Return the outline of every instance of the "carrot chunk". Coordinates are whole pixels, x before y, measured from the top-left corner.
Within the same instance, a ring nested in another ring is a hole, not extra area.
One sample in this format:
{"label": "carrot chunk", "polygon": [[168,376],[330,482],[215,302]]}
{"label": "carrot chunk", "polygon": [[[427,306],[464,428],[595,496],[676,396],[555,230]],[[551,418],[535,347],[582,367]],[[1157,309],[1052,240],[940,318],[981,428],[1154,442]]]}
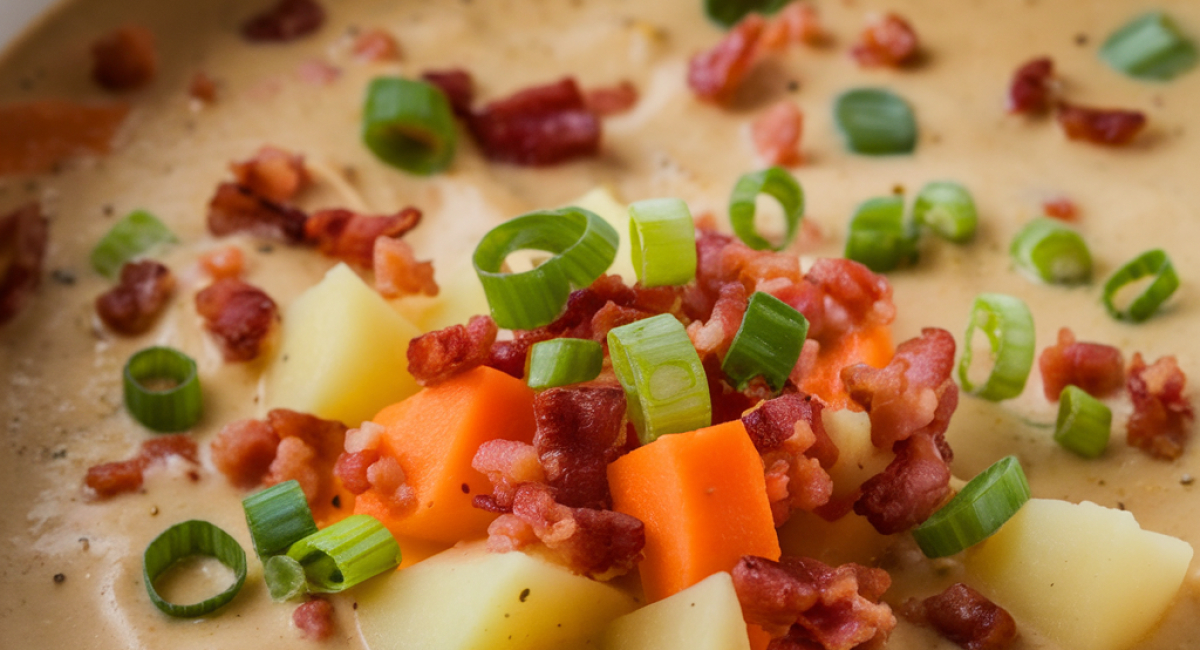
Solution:
{"label": "carrot chunk", "polygon": [[875,325],[851,331],[839,338],[831,345],[822,345],[812,369],[801,381],[800,389],[807,393],[816,395],[826,402],[827,407],[834,410],[841,410],[852,404],[840,376],[842,368],[862,362],[878,369],[886,366],[894,352],[890,330],[887,325]]}

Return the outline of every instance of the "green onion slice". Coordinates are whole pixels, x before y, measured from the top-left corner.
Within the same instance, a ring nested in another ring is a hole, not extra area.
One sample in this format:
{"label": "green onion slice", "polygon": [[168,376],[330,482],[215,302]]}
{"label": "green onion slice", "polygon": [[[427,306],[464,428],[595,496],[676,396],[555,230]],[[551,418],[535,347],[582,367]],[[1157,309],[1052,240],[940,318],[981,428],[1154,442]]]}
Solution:
{"label": "green onion slice", "polygon": [[928,558],[937,558],[953,555],[982,541],[993,534],[1018,511],[1031,496],[1029,485],[1019,461],[1012,455],[998,461],[973,479],[947,504],[923,523],[912,530],[913,537]]}
{"label": "green onion slice", "polygon": [[[150,598],[156,607],[168,615],[187,618],[200,616],[213,612],[231,601],[242,587],[245,581],[247,568],[246,555],[235,539],[220,528],[208,522],[199,520],[190,520],[173,525],[158,536],[147,547],[143,557],[143,578]],[[198,603],[183,605],[168,602],[158,594],[154,582],[176,562],[192,555],[201,555],[216,558],[235,573],[235,582],[223,592]]]}
{"label": "green onion slice", "polygon": [[634,425],[642,444],[648,444],[663,435],[690,431],[711,425],[711,404],[706,375],[702,363],[683,326],[671,314],[663,314],[612,329],[607,336],[614,370],[626,393],[628,417]]}
{"label": "green onion slice", "polygon": [[[802,187],[790,173],[781,167],[776,166],[763,170],[742,175],[734,186],[729,203],[730,220],[734,232],[746,245],[755,250],[771,249],[777,251],[785,249],[792,241],[798,232],[803,216],[805,205],[805,197]],[[780,205],[783,211],[786,227],[782,241],[776,246],[759,234],[755,225],[757,195],[764,193],[774,198]]]}
{"label": "green onion slice", "polygon": [[[1023,390],[1034,360],[1035,333],[1032,315],[1024,302],[1017,298],[1002,294],[986,293],[978,296],[974,302],[963,346],[963,353],[958,366],[959,381],[964,390],[979,397],[993,401],[1008,399],[1019,395]],[[984,331],[989,343],[993,365],[984,383],[977,386],[970,379],[969,374],[973,355],[972,342],[976,327]]]}
{"label": "green onion slice", "polygon": [[536,343],[529,350],[529,369],[527,373],[527,386],[536,390],[579,383],[595,379],[601,371],[603,362],[603,349],[600,343],[589,339],[561,338]]}
{"label": "green onion slice", "polygon": [[129,413],[142,424],[152,430],[160,432],[174,432],[188,429],[199,420],[202,409],[202,394],[195,361],[183,353],[168,347],[150,347],[137,352],[128,360],[123,371],[124,383],[124,400]]}
{"label": "green onion slice", "polygon": [[635,202],[629,206],[632,260],[639,282],[646,287],[685,285],[696,276],[697,254],[694,221],[686,203],[677,198],[661,198]]}
{"label": "green onion slice", "polygon": [[430,175],[448,168],[454,156],[457,136],[456,124],[450,104],[442,91],[429,83],[407,79],[381,77],[373,80],[368,87],[363,113],[362,138],[367,148],[385,163],[414,174]]}
{"label": "green onion slice", "polygon": [[178,241],[174,234],[157,218],[148,212],[139,210],[131,213],[116,223],[100,240],[93,249],[90,255],[91,264],[98,273],[110,279],[116,279],[123,265],[154,246],[165,243],[173,243]]}
{"label": "green onion slice", "polygon": [[285,552],[295,542],[318,531],[305,496],[298,482],[292,479],[275,485],[244,498],[242,502],[244,511],[254,548],[260,560],[265,561],[272,556]]}
{"label": "green onion slice", "polygon": [[914,150],[917,140],[917,126],[911,107],[904,99],[886,89],[876,88],[860,88],[845,92],[835,100],[834,119],[844,139],[847,149],[855,153],[871,155],[907,154]]}
{"label": "green onion slice", "polygon": [[[1167,254],[1161,248],[1146,252],[1122,266],[1104,284],[1102,300],[1109,314],[1115,319],[1140,323],[1151,317],[1179,286],[1179,279]],[[1147,286],[1124,308],[1118,308],[1115,303],[1116,294],[1127,285],[1152,275],[1155,279]]]}
{"label": "green onion slice", "polygon": [[[474,266],[488,300],[492,317],[500,327],[510,329],[531,329],[553,322],[565,305],[572,287],[587,287],[609,268],[615,258],[619,237],[615,229],[599,216],[583,208],[569,207],[557,210],[541,211],[519,216],[494,228],[483,237],[473,255]],[[541,250],[556,254],[535,268],[521,273],[505,273],[500,270],[508,254],[524,249]]]}
{"label": "green onion slice", "polygon": [[773,14],[788,4],[793,0],[705,0],[704,5],[707,16],[716,23],[725,27],[731,27],[751,12],[766,14]]}
{"label": "green onion slice", "polygon": [[1109,37],[1100,48],[1099,54],[1111,67],[1132,77],[1145,80],[1168,81],[1193,67],[1197,60],[1197,50],[1195,45],[1180,29],[1173,19],[1161,12],[1154,11],[1141,15],[1120,28]]}
{"label": "green onion slice", "polygon": [[1010,248],[1010,255],[1019,269],[1037,279],[1052,284],[1074,284],[1088,281],[1091,277],[1092,261],[1089,249],[1082,238],[1075,230],[1056,219],[1045,217],[1038,217],[1026,225],[1015,237]]}
{"label": "green onion slice", "polygon": [[722,363],[722,370],[740,392],[754,376],[761,375],[774,391],[781,390],[799,358],[810,325],[802,313],[772,295],[762,292],[755,292],[751,297],[741,324]]}
{"label": "green onion slice", "polygon": [[889,196],[870,199],[860,204],[849,223],[847,239],[844,254],[846,258],[860,262],[875,272],[886,272],[915,261],[917,256],[917,235],[912,225],[904,223],[904,200],[902,196]]}
{"label": "green onion slice", "polygon": [[307,577],[308,589],[314,592],[339,592],[397,566],[401,558],[401,550],[394,536],[376,519],[368,515],[359,514],[350,516],[295,543],[286,554],[301,564]]}
{"label": "green onion slice", "polygon": [[264,565],[264,577],[270,596],[274,602],[283,602],[296,599],[307,593],[307,578],[303,566],[295,559],[287,555],[275,555],[268,558]]}
{"label": "green onion slice", "polygon": [[948,181],[939,181],[926,184],[917,195],[913,209],[913,219],[916,224],[928,227],[940,236],[955,243],[964,243],[972,239],[977,229],[978,218],[975,204],[969,191],[959,183]]}
{"label": "green onion slice", "polygon": [[1061,394],[1054,436],[1055,441],[1065,448],[1087,458],[1095,458],[1100,456],[1107,446],[1111,430],[1112,412],[1106,405],[1077,386],[1068,385]]}

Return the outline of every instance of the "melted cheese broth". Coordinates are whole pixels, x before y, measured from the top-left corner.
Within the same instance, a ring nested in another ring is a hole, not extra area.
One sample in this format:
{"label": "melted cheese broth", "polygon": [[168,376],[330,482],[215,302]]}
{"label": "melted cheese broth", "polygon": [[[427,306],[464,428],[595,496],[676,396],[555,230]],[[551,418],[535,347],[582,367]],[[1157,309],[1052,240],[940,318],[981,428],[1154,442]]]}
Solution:
{"label": "melted cheese broth", "polygon": [[[225,364],[200,329],[191,296],[207,282],[195,265],[198,254],[219,244],[205,232],[205,206],[228,164],[268,143],[304,153],[317,172],[318,186],[302,198],[305,208],[342,206],[383,213],[414,204],[427,218],[408,238],[422,258],[433,258],[444,287],[486,230],[524,211],[566,203],[597,184],[609,184],[626,201],[666,195],[686,198],[695,213],[720,214],[736,176],[758,166],[747,126],[770,102],[789,97],[805,111],[804,166],[795,170],[808,195],[808,216],[825,234],[804,255],[839,255],[846,221],[859,201],[904,187],[911,194],[930,179],[955,179],[972,190],[982,218],[979,238],[963,248],[926,238],[918,268],[894,273],[897,342],[935,325],[962,336],[972,297],[984,290],[1020,295],[1034,311],[1040,351],[1067,324],[1081,337],[1156,357],[1173,353],[1194,380],[1200,377],[1200,343],[1196,340],[1200,186],[1193,177],[1200,154],[1200,70],[1166,84],[1140,84],[1109,70],[1095,54],[1106,33],[1152,5],[1138,0],[1116,2],[938,0],[821,2],[817,7],[835,42],[824,49],[801,47],[756,68],[734,109],[722,110],[696,102],[685,85],[686,59],[721,36],[700,13],[700,1],[326,1],[330,19],[317,36],[289,45],[249,45],[236,34],[241,21],[268,3],[84,0],[59,7],[10,48],[0,65],[0,102],[49,97],[102,100],[89,78],[88,46],[97,36],[125,22],[143,23],[158,35],[162,67],[152,87],[129,97],[135,107],[111,157],[68,163],[52,176],[0,179],[0,209],[39,199],[52,220],[46,279],[23,313],[0,332],[0,586],[0,648],[244,648],[308,644],[290,624],[293,607],[271,604],[254,560],[243,592],[216,616],[189,621],[164,617],[149,603],[141,579],[141,553],[151,538],[176,521],[200,517],[221,526],[250,549],[239,497],[210,464],[207,443],[231,419],[262,416],[269,406],[259,385],[263,364]],[[537,170],[486,163],[465,140],[451,172],[431,179],[406,176],[375,161],[358,141],[358,116],[364,87],[373,76],[451,67],[472,71],[484,101],[573,74],[585,88],[631,79],[642,93],[634,112],[607,120],[600,158]],[[1113,444],[1102,460],[1084,462],[1057,448],[1045,426],[1054,416],[1035,373],[1022,397],[999,405],[964,397],[949,431],[956,476],[967,480],[1004,454],[1018,454],[1037,496],[1126,507],[1146,527],[1200,545],[1200,502],[1185,477],[1198,474],[1196,444],[1177,462],[1154,461],[1123,444],[1125,407],[1118,407]],[[121,408],[120,368],[131,353],[150,344],[170,344],[198,358],[207,408],[194,432],[205,456],[200,481],[191,481],[182,462],[149,474],[143,492],[92,504],[80,488],[88,466],[132,456],[147,434]],[[1006,244],[1046,199],[1062,195],[1077,201],[1099,279],[1146,248],[1166,247],[1184,283],[1168,310],[1141,326],[1114,323],[1099,306],[1099,284],[1069,289],[1033,284],[1010,268]],[[184,242],[163,257],[180,280],[171,308],[151,333],[132,339],[115,337],[99,326],[91,303],[109,285],[90,270],[86,255],[116,218],[139,207],[162,217]],[[1053,56],[1068,100],[1086,105],[1132,108],[1147,112],[1150,128],[1133,146],[1115,150],[1066,141],[1051,118],[1008,117],[1002,102],[1015,67],[1037,55]],[[831,121],[831,101],[841,90],[860,85],[892,87],[914,105],[921,135],[915,155],[872,159],[845,153]],[[924,58],[914,70],[860,70],[845,54],[869,11],[897,10],[920,34]],[[285,306],[333,264],[314,252],[234,238],[248,254],[249,278]],[[854,559],[888,567],[896,581],[886,600],[929,595],[963,576],[957,560],[927,562],[902,538],[888,551]],[[1164,621],[1138,648],[1187,648],[1200,633],[1199,575],[1196,560]],[[347,53],[353,30],[379,27],[395,33],[405,54],[398,64],[358,64]],[[337,631],[325,648],[360,647],[349,594],[336,597]],[[186,83],[200,69],[220,81],[219,101],[204,110],[188,105]],[[902,619],[888,648],[955,647]],[[331,85],[318,87],[300,80],[296,66],[309,59],[328,59],[343,72]],[[1200,4],[1186,0],[1155,3],[1200,37]],[[1025,627],[1017,649],[1053,648]]]}

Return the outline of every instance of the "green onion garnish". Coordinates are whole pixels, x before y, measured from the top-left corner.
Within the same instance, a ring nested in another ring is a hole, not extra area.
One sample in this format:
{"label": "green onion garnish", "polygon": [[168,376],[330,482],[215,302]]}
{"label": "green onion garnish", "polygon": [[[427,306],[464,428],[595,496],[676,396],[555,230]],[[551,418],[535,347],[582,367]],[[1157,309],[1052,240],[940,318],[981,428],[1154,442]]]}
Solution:
{"label": "green onion garnish", "polygon": [[293,600],[307,593],[307,579],[303,566],[296,560],[286,555],[275,555],[268,558],[264,565],[264,579],[268,587],[269,594],[274,602],[283,602]]}
{"label": "green onion garnish", "polygon": [[456,124],[450,104],[442,91],[429,83],[401,78],[376,78],[369,84],[363,112],[362,138],[368,149],[384,162],[413,174],[428,175],[442,171],[449,166],[454,156],[457,136]]}
{"label": "green onion garnish", "polygon": [[[487,233],[479,243],[473,255],[473,263],[487,298],[492,317],[502,329],[531,329],[553,322],[565,305],[572,287],[586,287],[607,270],[615,258],[619,237],[613,227],[596,214],[578,207],[528,213],[501,224]],[[500,270],[508,254],[524,249],[541,250],[556,254],[532,270],[519,273],[505,273]]]}
{"label": "green onion garnish", "polygon": [[1068,385],[1060,395],[1060,402],[1054,436],[1055,441],[1065,448],[1087,458],[1097,458],[1104,452],[1109,440],[1111,428],[1112,412],[1106,405],[1077,386]]}
{"label": "green onion garnish", "polygon": [[202,409],[202,394],[195,361],[183,353],[168,347],[150,347],[137,352],[128,360],[123,371],[124,383],[124,400],[129,413],[143,425],[157,432],[174,432],[188,429],[199,420]]}
{"label": "green onion garnish", "polygon": [[953,242],[964,243],[972,239],[976,231],[978,219],[975,203],[969,191],[959,183],[948,181],[939,181],[926,184],[917,195],[913,209],[913,220],[916,224],[928,227],[940,236]]}
{"label": "green onion garnish", "polygon": [[90,256],[91,265],[98,273],[110,279],[116,279],[122,266],[144,252],[159,244],[178,242],[174,234],[158,219],[148,212],[139,210],[131,213],[116,223],[100,240],[93,249]]}
{"label": "green onion garnish", "polygon": [[[208,522],[199,520],[190,520],[173,525],[158,536],[147,546],[143,559],[143,577],[150,599],[160,610],[169,615],[179,617],[197,617],[213,612],[231,601],[243,586],[246,576],[247,566],[245,553],[236,540],[223,530]],[[192,555],[201,555],[216,558],[235,573],[235,582],[223,592],[198,603],[183,605],[168,602],[159,595],[154,582],[176,562]]]}
{"label": "green onion garnish", "polygon": [[912,263],[917,257],[917,237],[912,225],[904,223],[904,200],[902,196],[889,196],[870,199],[859,205],[850,221],[844,254],[846,258],[860,262],[876,273],[894,270],[904,264]]}
{"label": "green onion garnish", "polygon": [[1195,45],[1180,29],[1173,19],[1163,13],[1155,11],[1141,15],[1123,26],[1110,36],[1100,48],[1099,54],[1111,67],[1132,77],[1146,80],[1167,81],[1192,68],[1198,59]]}
{"label": "green onion garnish", "polygon": [[[1018,396],[1023,390],[1034,360],[1035,333],[1032,315],[1024,302],[1017,298],[1003,294],[985,293],[975,299],[964,341],[963,353],[958,366],[959,381],[964,391],[994,402]],[[969,375],[973,354],[973,335],[977,327],[983,331],[988,339],[993,365],[984,383],[978,387],[971,381]]]}
{"label": "green onion garnish", "polygon": [[923,523],[912,530],[913,537],[928,558],[937,558],[953,555],[982,541],[993,534],[1018,511],[1031,496],[1029,485],[1019,461],[1012,455],[998,461],[973,479],[947,504]]}
{"label": "green onion garnish", "polygon": [[670,314],[662,314],[609,330],[608,339],[613,368],[626,393],[628,418],[634,425],[642,444],[648,444],[663,435],[686,432],[709,426],[711,422],[711,405],[706,376],[702,363],[682,324]]}
{"label": "green onion garnish", "polygon": [[638,201],[629,206],[632,260],[639,282],[646,287],[685,285],[695,277],[697,258],[694,222],[686,203],[675,197]]}
{"label": "green onion garnish", "polygon": [[724,27],[731,27],[751,12],[766,14],[772,14],[789,4],[793,0],[704,0],[705,13],[712,21]]}
{"label": "green onion garnish", "polygon": [[853,152],[868,155],[904,154],[913,152],[917,139],[917,127],[912,110],[904,99],[886,89],[876,88],[860,88],[845,92],[836,99],[834,113],[835,121],[845,141],[846,148]]}
{"label": "green onion garnish", "polygon": [[[1110,315],[1119,320],[1135,322],[1142,322],[1151,317],[1179,286],[1179,280],[1170,259],[1162,249],[1155,249],[1146,252],[1122,266],[1106,282],[1103,289],[1102,300]],[[1125,286],[1148,276],[1155,276],[1154,280],[1147,286],[1123,309],[1118,308],[1114,302],[1117,293]]]}
{"label": "green onion garnish", "polygon": [[[796,179],[785,169],[778,166],[742,175],[734,186],[729,203],[730,222],[735,233],[747,246],[755,250],[771,249],[777,251],[785,249],[792,241],[798,232],[804,212],[805,198],[802,188]],[[759,234],[755,224],[756,210],[756,200],[759,194],[766,194],[774,198],[782,208],[786,226],[784,236],[777,246]]]}
{"label": "green onion garnish", "polygon": [[529,350],[529,369],[527,375],[527,386],[536,390],[579,383],[595,379],[601,371],[603,362],[603,349],[600,343],[589,339],[561,338],[536,343]]}
{"label": "green onion garnish", "polygon": [[368,515],[359,514],[350,516],[295,543],[286,554],[302,565],[306,574],[309,592],[339,592],[397,566],[401,558],[401,550],[394,536],[376,519]]}
{"label": "green onion garnish", "polygon": [[294,480],[288,480],[248,496],[242,502],[244,511],[254,548],[260,560],[264,562],[272,556],[285,552],[295,542],[318,531],[305,496],[298,482]]}
{"label": "green onion garnish", "polygon": [[1076,231],[1059,220],[1046,217],[1038,217],[1026,225],[1015,237],[1010,248],[1010,255],[1018,268],[1035,278],[1051,284],[1073,284],[1089,281],[1092,269],[1092,259],[1086,243]]}
{"label": "green onion garnish", "polygon": [[751,297],[741,324],[722,363],[722,370],[729,378],[737,390],[741,391],[753,377],[761,375],[771,388],[776,391],[781,390],[799,358],[810,325],[802,313],[772,295],[762,292],[755,292]]}

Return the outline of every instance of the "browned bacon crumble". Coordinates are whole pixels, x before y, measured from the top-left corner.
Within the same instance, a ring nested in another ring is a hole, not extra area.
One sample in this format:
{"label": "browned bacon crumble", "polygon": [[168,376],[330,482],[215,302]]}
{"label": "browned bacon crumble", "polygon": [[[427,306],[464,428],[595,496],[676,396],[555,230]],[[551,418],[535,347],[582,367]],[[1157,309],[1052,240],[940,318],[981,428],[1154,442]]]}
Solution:
{"label": "browned bacon crumble", "polygon": [[482,443],[472,460],[472,467],[486,476],[494,487],[491,495],[476,495],[473,500],[474,507],[499,514],[511,512],[517,489],[520,485],[527,483],[546,483],[546,473],[541,463],[538,451],[533,445],[517,441],[503,440],[493,440]]}
{"label": "browned bacon crumble", "polygon": [[1123,355],[1116,347],[1096,343],[1078,342],[1070,328],[1059,329],[1057,344],[1044,349],[1037,362],[1042,374],[1044,394],[1049,401],[1057,401],[1066,386],[1073,385],[1098,398],[1107,397],[1120,389],[1125,384],[1125,375]]}
{"label": "browned bacon crumble", "polygon": [[421,386],[431,386],[484,364],[487,360],[499,329],[489,316],[473,316],[465,327],[460,324],[424,334],[411,340],[407,352],[408,370]]}
{"label": "browned bacon crumble", "polygon": [[361,61],[370,62],[380,62],[397,60],[401,58],[401,48],[394,36],[385,30],[377,28],[365,31],[356,38],[352,48],[354,56]]}
{"label": "browned bacon crumble", "polygon": [[1073,222],[1078,220],[1079,216],[1079,210],[1077,205],[1070,199],[1063,197],[1059,197],[1043,202],[1042,207],[1043,211],[1046,216],[1068,222]]}
{"label": "browned bacon crumble", "polygon": [[238,246],[229,245],[213,249],[201,255],[199,260],[201,268],[213,279],[230,278],[239,278],[244,271],[245,263],[244,255]]}
{"label": "browned bacon crumble", "polygon": [[919,47],[918,37],[909,23],[901,17],[893,13],[871,17],[859,40],[851,50],[851,56],[863,67],[900,67],[915,61]]}
{"label": "browned bacon crumble", "polygon": [[789,99],[784,99],[774,104],[754,120],[751,126],[751,136],[758,154],[765,162],[771,165],[793,166],[800,165],[804,160],[799,148],[803,130],[803,115],[795,102]]}
{"label": "browned bacon crumble", "polygon": [[439,287],[434,278],[434,269],[431,261],[418,261],[412,248],[407,242],[387,236],[376,237],[373,258],[373,266],[376,290],[386,298],[395,298],[400,296],[421,294],[433,297],[438,295]]}
{"label": "browned bacon crumble", "polygon": [[822,409],[822,402],[806,395],[792,393],[761,402],[755,409],[742,416],[741,420],[763,459],[768,496],[776,527],[784,525],[794,510],[814,511],[829,502],[833,491],[833,481],[825,470],[836,462],[838,451],[824,429],[820,414]]}
{"label": "browned bacon crumble", "polygon": [[253,157],[247,160],[231,163],[230,168],[234,175],[238,185],[252,193],[274,203],[281,204],[289,202],[311,184],[311,178],[304,164],[303,156],[268,145],[260,148]]}
{"label": "browned bacon crumble", "polygon": [[967,650],[1004,650],[1015,641],[1017,634],[1016,624],[1010,613],[964,583],[956,583],[941,593],[914,604],[914,618],[921,623],[927,623],[935,629],[945,638]]}
{"label": "browned bacon crumble", "polygon": [[1179,367],[1174,356],[1162,357],[1147,367],[1140,353],[1135,353],[1129,371],[1127,385],[1133,404],[1133,411],[1127,423],[1127,441],[1129,445],[1137,447],[1154,457],[1168,460],[1180,457],[1189,439],[1194,418],[1194,410],[1190,400],[1183,394],[1186,384],[1186,376]]}
{"label": "browned bacon crumble", "polygon": [[137,335],[148,331],[166,307],[176,284],[175,278],[164,264],[152,260],[125,263],[121,269],[118,285],[96,298],[95,307],[98,315],[105,325],[114,331],[126,335]]}
{"label": "browned bacon crumble", "polygon": [[688,84],[698,98],[718,104],[729,104],[734,98],[745,77],[758,57],[758,44],[767,22],[760,15],[752,13],[741,20],[712,49],[696,54],[690,59],[687,78]]}
{"label": "browned bacon crumble", "polygon": [[1058,102],[1057,119],[1067,137],[1072,140],[1081,140],[1104,145],[1118,146],[1127,144],[1133,140],[1146,124],[1146,118],[1143,112],[1117,109],[1097,109],[1072,105],[1065,102]]}
{"label": "browned bacon crumble", "polygon": [[154,36],[147,28],[137,25],[125,25],[96,41],[92,46],[93,66],[92,75],[94,80],[105,89],[113,91],[129,91],[143,88],[152,81],[157,71],[158,59]]}
{"label": "browned bacon crumble", "polygon": [[804,43],[810,45],[822,45],[828,38],[822,27],[815,8],[805,2],[792,2],[769,19],[760,38],[759,47],[768,51],[779,51],[785,49],[790,43]]}
{"label": "browned bacon crumble", "polygon": [[1030,114],[1043,112],[1049,108],[1053,87],[1054,68],[1052,60],[1048,57],[1040,57],[1029,61],[1016,70],[1010,86],[1007,103],[1007,110],[1011,113],[1021,113]]}
{"label": "browned bacon crumble", "polygon": [[39,203],[30,203],[0,218],[0,259],[7,263],[0,274],[0,326],[13,319],[39,284],[48,238],[48,221],[42,214]]}
{"label": "browned bacon crumble", "polygon": [[248,361],[257,357],[261,351],[265,341],[279,319],[277,304],[261,289],[237,279],[223,278],[197,293],[195,299],[197,311],[205,322],[205,329],[217,339],[226,361]]}
{"label": "browned bacon crumble", "polygon": [[294,610],[292,618],[293,623],[307,638],[317,641],[325,640],[332,635],[335,627],[333,616],[334,610],[333,605],[326,599],[319,597],[311,597],[308,601],[300,605]]}
{"label": "browned bacon crumble", "polygon": [[464,119],[468,118],[471,114],[474,97],[474,82],[472,76],[467,71],[460,69],[450,69],[446,70],[428,71],[422,74],[421,79],[439,88],[446,96],[455,115]]}
{"label": "browned bacon crumble", "polygon": [[196,444],[190,437],[184,434],[159,435],[144,441],[138,454],[131,459],[100,464],[89,468],[84,481],[86,487],[98,498],[107,498],[124,493],[137,491],[143,484],[145,470],[156,462],[174,455],[194,464],[198,464],[198,452]]}
{"label": "browned bacon crumble", "polygon": [[318,31],[325,20],[325,11],[315,0],[282,0],[270,9],[251,18],[242,25],[241,32],[246,39],[253,42],[290,42]]}
{"label": "browned bacon crumble", "polygon": [[574,79],[568,77],[550,84],[524,89],[506,98],[490,103],[471,115],[466,122],[485,156],[492,160],[530,166],[547,166],[582,157],[594,156],[600,151],[601,125],[597,116],[590,111]]}
{"label": "browned bacon crumble", "polygon": [[305,242],[305,226],[308,216],[300,210],[271,201],[235,183],[221,183],[210,201],[207,217],[208,230],[215,236],[226,236],[241,232],[294,244]]}
{"label": "browned bacon crumble", "polygon": [[408,207],[393,215],[381,216],[367,216],[343,209],[322,210],[313,214],[305,223],[305,234],[308,241],[316,243],[320,251],[327,256],[338,258],[365,269],[374,266],[376,240],[381,237],[400,237],[417,226],[422,218],[422,213],[414,207]]}
{"label": "browned bacon crumble", "polygon": [[188,89],[188,96],[204,104],[211,104],[216,101],[218,92],[216,81],[205,72],[201,71],[195,73],[189,82]]}
{"label": "browned bacon crumble", "polygon": [[629,112],[636,104],[639,96],[637,88],[629,80],[623,80],[614,85],[589,89],[584,94],[585,103],[588,109],[597,116],[606,117]]}
{"label": "browned bacon crumble", "polygon": [[555,490],[555,501],[566,506],[576,508],[610,509],[613,505],[607,477],[607,466],[624,452],[626,401],[624,391],[620,386],[573,386],[547,389],[538,393],[534,400],[534,413],[537,426],[533,444],[546,475],[546,483]]}

